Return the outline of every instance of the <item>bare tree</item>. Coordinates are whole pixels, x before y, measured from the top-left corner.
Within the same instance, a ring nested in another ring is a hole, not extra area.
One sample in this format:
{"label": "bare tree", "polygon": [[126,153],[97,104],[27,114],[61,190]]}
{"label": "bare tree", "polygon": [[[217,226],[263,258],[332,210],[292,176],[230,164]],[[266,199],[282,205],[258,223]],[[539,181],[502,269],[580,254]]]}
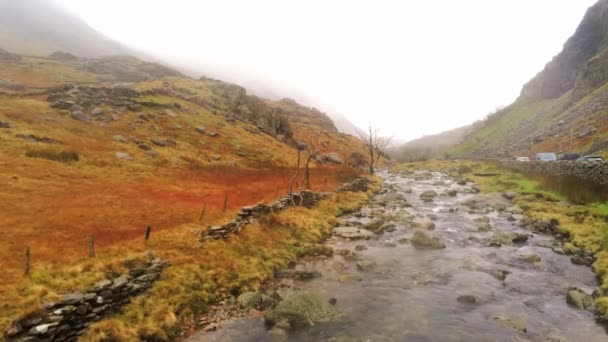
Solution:
{"label": "bare tree", "polygon": [[304,188],[308,190],[310,189],[310,171],[309,167],[310,163],[314,157],[315,158],[318,154],[318,145],[316,139],[315,140],[309,141],[306,145],[306,149],[307,155],[305,163],[304,176]]}
{"label": "bare tree", "polygon": [[291,178],[288,189],[290,198],[295,206],[295,202],[293,192],[293,187],[294,183],[298,177],[299,175],[301,159],[301,153],[305,148],[306,147],[302,144],[297,142],[296,145],[297,155],[297,159],[296,170],[293,177]]}
{"label": "bare tree", "polygon": [[393,137],[386,137],[380,136],[378,129],[370,124],[367,132],[360,132],[359,137],[366,147],[370,158],[369,169],[369,174],[374,174],[376,168],[374,168],[377,164],[381,157],[387,157],[386,149],[390,143]]}

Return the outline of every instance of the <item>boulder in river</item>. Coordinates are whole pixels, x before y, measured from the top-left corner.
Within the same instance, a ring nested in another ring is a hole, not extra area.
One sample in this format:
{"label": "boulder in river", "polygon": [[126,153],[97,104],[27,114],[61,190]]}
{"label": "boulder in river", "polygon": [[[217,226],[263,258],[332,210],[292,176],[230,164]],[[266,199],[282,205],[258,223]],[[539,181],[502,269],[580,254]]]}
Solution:
{"label": "boulder in river", "polygon": [[522,319],[514,318],[506,316],[501,315],[497,315],[492,318],[496,321],[496,322],[505,327],[515,330],[519,332],[526,333],[527,329],[525,323]]}
{"label": "boulder in river", "polygon": [[416,230],[410,242],[417,248],[426,249],[442,249],[446,247],[444,243],[436,236],[432,236],[425,232],[420,230]]}
{"label": "boulder in river", "polygon": [[373,261],[369,260],[361,260],[363,261],[358,261],[356,264],[358,270],[366,272],[374,270],[377,266],[377,263]]}
{"label": "boulder in river", "polygon": [[464,304],[468,304],[472,305],[477,303],[477,301],[478,301],[476,297],[471,295],[462,295],[458,297],[457,296],[457,301]]}
{"label": "boulder in river", "polygon": [[282,301],[273,309],[268,311],[265,315],[265,321],[273,326],[280,322],[287,322],[291,328],[300,328],[308,326],[318,322],[323,322],[336,321],[342,317],[340,313],[331,305],[325,300],[315,294],[307,292],[302,292],[294,295]]}
{"label": "boulder in river", "polygon": [[381,218],[378,218],[374,219],[363,227],[368,230],[373,232],[380,233],[380,228],[387,222],[383,219]]}
{"label": "boulder in river", "polygon": [[432,202],[435,197],[437,197],[437,193],[436,192],[432,190],[430,190],[423,192],[420,196],[420,198],[425,202]]}
{"label": "boulder in river", "polygon": [[525,255],[521,255],[519,256],[519,260],[529,263],[537,263],[541,262],[541,257],[536,254],[527,254]]}
{"label": "boulder in river", "polygon": [[360,239],[368,239],[370,238],[375,234],[365,229],[354,227],[338,227],[334,229],[334,235],[345,238],[353,240]]}
{"label": "boulder in river", "polygon": [[485,232],[490,231],[492,230],[492,226],[488,223],[479,223],[477,227],[480,232]]}
{"label": "boulder in river", "polygon": [[582,290],[578,288],[570,288],[567,293],[566,299],[568,304],[572,305],[582,310],[593,310],[594,306],[594,301],[591,295],[588,294]]}

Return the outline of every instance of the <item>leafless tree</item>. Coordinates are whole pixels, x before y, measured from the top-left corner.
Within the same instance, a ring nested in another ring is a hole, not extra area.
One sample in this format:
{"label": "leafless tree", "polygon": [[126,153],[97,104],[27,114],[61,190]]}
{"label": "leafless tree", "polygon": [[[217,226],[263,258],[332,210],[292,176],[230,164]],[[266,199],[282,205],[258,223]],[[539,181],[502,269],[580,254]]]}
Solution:
{"label": "leafless tree", "polygon": [[378,129],[370,124],[367,132],[361,132],[359,136],[361,140],[365,145],[367,149],[370,158],[369,169],[369,174],[374,174],[376,166],[381,157],[387,157],[386,149],[390,143],[393,137],[386,137],[380,136],[380,133]]}
{"label": "leafless tree", "polygon": [[307,157],[306,157],[304,173],[304,188],[308,190],[310,189],[310,171],[309,166],[312,159],[316,157],[319,153],[318,149],[318,145],[316,140],[312,140],[312,141],[307,142],[306,147]]}

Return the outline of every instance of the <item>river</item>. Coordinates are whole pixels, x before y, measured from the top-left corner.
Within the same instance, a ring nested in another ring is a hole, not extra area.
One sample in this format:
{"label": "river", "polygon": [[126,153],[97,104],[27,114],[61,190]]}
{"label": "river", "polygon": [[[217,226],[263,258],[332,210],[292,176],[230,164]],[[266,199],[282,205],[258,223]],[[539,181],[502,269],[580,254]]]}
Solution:
{"label": "river", "polygon": [[[553,237],[534,234],[515,225],[512,218],[521,219],[516,210],[510,214],[489,209],[483,205],[474,210],[462,205],[474,199],[484,199],[509,205],[501,196],[485,197],[468,192],[472,184],[460,185],[442,173],[419,172],[405,175],[382,173],[386,193],[377,195],[361,211],[341,218],[342,224],[361,225],[380,215],[397,216],[409,213],[419,222],[432,221],[436,227],[431,233],[440,238],[447,247],[443,249],[419,249],[403,239],[411,239],[414,231],[409,224],[394,221],[395,227],[372,239],[353,241],[335,236],[326,242],[337,252],[331,258],[302,262],[295,267],[301,270],[319,271],[323,276],[309,281],[296,281],[293,287],[282,291],[282,297],[288,297],[296,291],[310,291],[327,298],[337,298],[336,308],[345,316],[341,321],[329,323],[319,323],[309,328],[278,336],[270,334],[262,318],[241,318],[227,321],[215,332],[199,332],[188,341],[476,341],[608,341],[605,329],[596,323],[592,313],[575,308],[565,303],[568,287],[578,287],[591,294],[596,285],[595,276],[589,268],[572,264],[567,256],[554,253],[551,248]],[[501,232],[529,234],[530,238],[524,243],[493,247],[488,243],[494,235]],[[356,260],[372,260],[377,267],[363,272],[356,267]],[[487,217],[492,230],[480,232],[476,218]],[[419,196],[430,189],[440,194],[431,202],[424,202]],[[541,261],[521,260],[525,255],[537,255]],[[450,189],[459,191],[456,196],[441,195]],[[339,250],[349,250],[349,256],[342,256]]]}

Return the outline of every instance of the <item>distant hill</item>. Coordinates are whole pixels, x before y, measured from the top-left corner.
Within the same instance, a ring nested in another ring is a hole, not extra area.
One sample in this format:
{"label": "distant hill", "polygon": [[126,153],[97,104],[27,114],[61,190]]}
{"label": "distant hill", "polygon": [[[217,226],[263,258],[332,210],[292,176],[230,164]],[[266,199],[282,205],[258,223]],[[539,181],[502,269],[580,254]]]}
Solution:
{"label": "distant hill", "polygon": [[47,0],[1,0],[0,5],[0,48],[16,53],[43,56],[48,55],[55,51],[64,51],[83,57],[94,57],[134,53],[130,49],[104,36],[92,28],[84,21],[67,13],[57,5]]}
{"label": "distant hill", "polygon": [[495,158],[521,156],[532,156],[538,152],[546,151],[559,152],[599,153],[608,154],[608,0],[599,0],[594,6],[590,7],[573,36],[565,43],[563,50],[548,63],[545,68],[524,86],[518,99],[511,105],[489,116],[478,124],[460,141],[452,141],[455,145],[442,148],[439,154],[457,157],[484,157]]}
{"label": "distant hill", "polygon": [[390,152],[395,159],[402,161],[416,161],[434,158],[443,158],[445,155],[445,150],[464,141],[465,138],[481,125],[481,121],[476,123],[436,134],[424,136],[420,138],[407,142],[399,146],[393,147]]}

